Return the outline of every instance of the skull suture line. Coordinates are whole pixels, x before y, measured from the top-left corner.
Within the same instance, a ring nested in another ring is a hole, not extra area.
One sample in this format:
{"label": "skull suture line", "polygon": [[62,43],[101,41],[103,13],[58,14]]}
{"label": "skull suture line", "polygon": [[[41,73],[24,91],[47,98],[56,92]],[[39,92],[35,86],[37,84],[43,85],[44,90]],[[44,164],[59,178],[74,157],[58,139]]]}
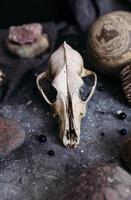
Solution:
{"label": "skull suture line", "polygon": [[[60,134],[60,138],[65,146],[70,147],[75,147],[79,144],[80,136],[80,131],[81,119],[85,116],[86,110],[86,106],[89,100],[92,96],[96,88],[97,78],[95,73],[84,68],[83,60],[80,54],[69,46],[65,41],[51,56],[49,62],[49,67],[47,71],[42,73],[43,74],[38,75],[37,80],[37,86],[45,100],[52,106],[54,115],[58,117]],[[42,82],[45,84],[41,85],[41,83]]]}

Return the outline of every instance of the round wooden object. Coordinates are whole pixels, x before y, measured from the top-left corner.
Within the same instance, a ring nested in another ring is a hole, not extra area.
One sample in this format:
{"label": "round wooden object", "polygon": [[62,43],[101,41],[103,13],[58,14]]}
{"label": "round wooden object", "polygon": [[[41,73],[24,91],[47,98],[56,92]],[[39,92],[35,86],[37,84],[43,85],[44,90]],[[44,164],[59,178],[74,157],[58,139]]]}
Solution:
{"label": "round wooden object", "polygon": [[131,59],[131,13],[122,11],[116,11],[107,14],[101,17],[94,23],[90,29],[88,37],[88,50],[89,56],[91,59],[91,61],[96,68],[101,72],[109,74],[110,73],[116,73],[120,72],[121,68],[130,63]]}

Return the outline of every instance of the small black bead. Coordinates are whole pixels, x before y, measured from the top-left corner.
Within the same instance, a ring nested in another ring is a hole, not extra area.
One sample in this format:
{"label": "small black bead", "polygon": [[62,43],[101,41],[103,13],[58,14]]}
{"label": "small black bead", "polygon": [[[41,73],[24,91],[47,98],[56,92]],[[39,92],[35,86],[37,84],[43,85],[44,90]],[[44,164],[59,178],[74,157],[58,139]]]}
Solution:
{"label": "small black bead", "polygon": [[122,119],[126,119],[126,114],[123,112],[121,112],[117,114],[118,118],[119,119],[124,120]]}
{"label": "small black bead", "polygon": [[104,136],[106,134],[103,132],[101,132],[101,136]]}
{"label": "small black bead", "polygon": [[69,165],[66,165],[65,170],[68,174],[69,171]]}
{"label": "small black bead", "polygon": [[53,150],[49,150],[48,153],[49,156],[54,156],[55,152]]}
{"label": "small black bead", "polygon": [[42,143],[46,142],[47,139],[45,135],[40,135],[38,139],[40,143]]}
{"label": "small black bead", "polygon": [[103,85],[102,87],[101,85],[98,89],[99,91],[103,91],[104,89]]}
{"label": "small black bead", "polygon": [[120,134],[122,135],[126,135],[127,134],[127,130],[123,128],[123,129],[120,130]]}
{"label": "small black bead", "polygon": [[22,181],[22,178],[19,178],[19,182],[21,185]]}

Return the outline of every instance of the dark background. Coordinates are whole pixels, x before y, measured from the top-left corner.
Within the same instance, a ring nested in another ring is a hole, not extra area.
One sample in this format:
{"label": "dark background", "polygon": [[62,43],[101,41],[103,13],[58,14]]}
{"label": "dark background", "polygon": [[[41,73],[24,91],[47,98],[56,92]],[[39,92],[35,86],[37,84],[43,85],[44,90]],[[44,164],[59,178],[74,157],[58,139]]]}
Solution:
{"label": "dark background", "polygon": [[16,25],[24,23],[31,22],[40,21],[38,22],[45,21],[53,21],[58,22],[64,20],[66,20],[72,22],[74,21],[72,16],[67,6],[68,2],[63,0],[3,0],[1,1],[0,2],[0,28],[7,27],[10,25]]}
{"label": "dark background", "polygon": [[[38,92],[36,86],[34,74],[28,73],[23,79],[11,99],[0,104],[0,115],[12,119],[18,120],[21,124],[26,133],[25,143],[18,149],[3,159],[0,159],[0,200],[58,200],[63,194],[69,186],[84,169],[98,165],[110,163],[116,163],[120,164],[120,155],[123,145],[127,139],[131,137],[131,109],[127,106],[120,87],[119,81],[117,80],[98,75],[98,84],[94,95],[88,105],[87,113],[81,124],[81,139],[80,144],[77,149],[71,150],[64,147],[60,141],[57,120],[53,118],[49,107]],[[37,21],[55,21],[57,22],[66,20],[72,23],[74,20],[67,5],[68,0],[11,0],[0,0],[0,28],[6,27],[10,25],[14,25]],[[58,37],[57,47],[65,41],[75,49],[79,51],[83,56],[85,61],[87,56],[85,37],[81,34],[75,35],[65,35]],[[127,117],[125,120],[120,120],[116,117],[116,113],[119,109],[126,113]],[[46,143],[39,143],[39,142],[37,137],[42,134],[46,135],[47,139]],[[127,133],[126,135],[120,135],[119,130],[126,127]],[[118,0],[96,0],[97,2],[102,3],[112,2]],[[27,69],[27,65],[22,60],[19,66]],[[56,154],[53,156],[49,156],[47,152],[52,149]],[[91,16],[92,12],[90,10],[86,16]],[[106,5],[101,7],[105,9],[109,10]],[[75,11],[74,4],[72,4],[72,10]],[[98,88],[103,87],[103,92]],[[0,56],[0,60],[3,64],[3,60]],[[79,25],[81,21],[77,18]],[[87,62],[84,67],[89,66]],[[86,19],[84,11],[84,16],[82,18]],[[104,132],[104,136],[100,134]],[[72,0],[73,3],[77,0]],[[10,64],[8,69],[11,69]],[[91,3],[96,1],[92,0]]]}

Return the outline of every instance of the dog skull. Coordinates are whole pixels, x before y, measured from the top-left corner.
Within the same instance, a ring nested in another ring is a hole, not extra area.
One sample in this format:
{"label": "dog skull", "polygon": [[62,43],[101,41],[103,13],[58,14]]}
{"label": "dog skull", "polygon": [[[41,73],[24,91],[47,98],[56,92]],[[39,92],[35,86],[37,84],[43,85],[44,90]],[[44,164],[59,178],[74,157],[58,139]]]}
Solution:
{"label": "dog skull", "polygon": [[[65,41],[51,56],[49,62],[49,67],[47,71],[37,76],[37,86],[45,100],[52,106],[54,115],[58,117],[60,134],[60,138],[65,146],[70,147],[75,147],[79,144],[80,136],[80,131],[81,119],[85,116],[86,110],[86,105],[93,94],[96,86],[97,80],[96,74],[94,72],[87,70],[83,67],[83,60],[80,54],[69,46]],[[43,81],[44,85],[41,85],[41,81]],[[93,80],[93,84],[91,84]]]}

